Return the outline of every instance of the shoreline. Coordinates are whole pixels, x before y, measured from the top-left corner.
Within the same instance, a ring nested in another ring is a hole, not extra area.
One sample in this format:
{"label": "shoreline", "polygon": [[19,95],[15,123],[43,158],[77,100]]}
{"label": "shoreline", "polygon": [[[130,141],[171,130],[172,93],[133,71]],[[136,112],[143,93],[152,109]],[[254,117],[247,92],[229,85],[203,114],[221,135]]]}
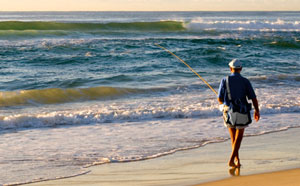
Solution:
{"label": "shoreline", "polygon": [[[28,184],[33,186],[72,185],[95,185],[100,184],[106,186],[119,185],[123,186],[136,185],[193,185],[202,184],[225,179],[231,176],[228,172],[227,162],[231,149],[231,145],[229,139],[228,141],[217,143],[213,143],[202,147],[185,151],[179,151],[170,155],[152,159],[141,161],[122,163],[113,163],[100,165],[87,168],[91,173],[80,176],[69,178],[34,183]],[[300,134],[300,128],[290,128],[290,129],[282,131],[255,136],[248,136],[244,138],[240,152],[242,167],[240,171],[241,178],[248,175],[264,174],[265,173],[300,168],[300,143],[297,138]]]}

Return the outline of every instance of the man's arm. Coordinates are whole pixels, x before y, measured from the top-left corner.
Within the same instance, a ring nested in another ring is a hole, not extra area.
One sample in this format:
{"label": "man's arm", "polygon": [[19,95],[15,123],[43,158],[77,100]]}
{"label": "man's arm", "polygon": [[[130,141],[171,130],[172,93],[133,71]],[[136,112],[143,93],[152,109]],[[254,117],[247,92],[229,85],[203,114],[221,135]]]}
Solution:
{"label": "man's arm", "polygon": [[254,112],[254,119],[257,121],[255,122],[259,121],[260,117],[259,109],[258,102],[256,98],[253,98],[252,100],[255,111]]}
{"label": "man's arm", "polygon": [[217,98],[219,103],[222,104],[223,104],[224,100],[225,88],[225,79],[223,78],[220,83],[218,93],[218,98]]}

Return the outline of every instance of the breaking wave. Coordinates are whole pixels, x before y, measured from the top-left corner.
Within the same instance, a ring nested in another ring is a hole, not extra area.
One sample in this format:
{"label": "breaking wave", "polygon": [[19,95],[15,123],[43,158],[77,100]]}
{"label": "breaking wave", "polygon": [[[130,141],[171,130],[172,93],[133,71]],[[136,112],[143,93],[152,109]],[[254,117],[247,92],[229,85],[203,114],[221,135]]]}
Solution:
{"label": "breaking wave", "polygon": [[46,30],[54,30],[77,31],[97,31],[101,30],[106,31],[122,31],[126,30],[147,31],[177,31],[184,30],[183,24],[182,22],[172,21],[145,22],[138,22],[120,23],[116,22],[108,23],[72,23],[52,22],[32,21],[34,22],[11,21],[4,21],[0,23],[0,30],[16,30],[20,31],[33,30],[39,31]]}
{"label": "breaking wave", "polygon": [[[143,105],[135,106],[125,105],[123,106],[119,105],[115,107],[111,105],[101,105],[97,107],[62,111],[44,112],[28,114],[19,114],[4,116],[0,116],[0,130],[8,130],[12,129],[17,130],[24,128],[37,128],[54,127],[68,125],[88,125],[108,123],[114,123],[133,122],[168,119],[191,118],[202,118],[219,117],[221,114],[216,104],[212,106],[208,106],[207,103],[203,104],[195,103],[184,104],[180,102],[169,105]],[[285,104],[275,103],[266,103],[263,100],[263,105],[260,109],[262,114],[291,113],[296,113],[300,111],[299,102]]]}
{"label": "breaking wave", "polygon": [[210,30],[227,31],[289,31],[300,32],[300,21],[284,21],[279,19],[275,21],[265,20],[267,21],[251,20],[207,20],[200,18],[188,21],[166,20],[151,22],[127,22],[125,23],[121,22],[99,23],[84,23],[62,22],[58,22],[32,21],[28,22],[22,21],[4,21],[0,22],[0,37],[16,36],[23,37],[48,36],[63,36],[72,34],[87,33],[100,34],[104,32],[136,32],[134,31],[143,32],[201,32]]}
{"label": "breaking wave", "polygon": [[82,101],[102,99],[110,99],[131,94],[138,93],[142,93],[146,91],[141,89],[122,88],[106,87],[93,87],[91,88],[71,88],[67,89],[55,88],[44,89],[28,90],[15,91],[5,92],[0,92],[0,107],[10,106],[25,105],[50,104],[62,103]]}

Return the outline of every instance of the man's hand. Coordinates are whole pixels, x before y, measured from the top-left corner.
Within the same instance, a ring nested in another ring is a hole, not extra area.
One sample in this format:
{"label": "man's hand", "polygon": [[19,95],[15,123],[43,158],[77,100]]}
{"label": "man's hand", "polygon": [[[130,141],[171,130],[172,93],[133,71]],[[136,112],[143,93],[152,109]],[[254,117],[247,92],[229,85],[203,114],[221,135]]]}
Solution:
{"label": "man's hand", "polygon": [[221,98],[217,98],[219,103],[219,104],[223,104],[223,100]]}
{"label": "man's hand", "polygon": [[260,118],[260,115],[259,111],[255,110],[254,113],[254,118],[256,121],[257,122],[258,122]]}

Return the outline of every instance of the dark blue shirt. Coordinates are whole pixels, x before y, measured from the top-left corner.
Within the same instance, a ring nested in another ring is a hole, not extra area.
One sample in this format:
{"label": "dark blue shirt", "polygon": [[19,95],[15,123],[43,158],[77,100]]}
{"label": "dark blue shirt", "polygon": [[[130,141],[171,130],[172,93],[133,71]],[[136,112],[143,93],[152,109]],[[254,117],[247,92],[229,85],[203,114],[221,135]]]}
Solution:
{"label": "dark blue shirt", "polygon": [[[248,99],[252,99],[256,98],[256,96],[252,86],[249,80],[248,79],[241,76],[240,73],[232,73],[229,77],[230,81],[229,85],[230,87],[230,91],[232,99],[233,100],[240,99],[242,102],[247,103],[247,97]],[[220,84],[218,96],[222,101],[223,99],[224,104],[230,106],[226,88],[226,77],[222,79]]]}

